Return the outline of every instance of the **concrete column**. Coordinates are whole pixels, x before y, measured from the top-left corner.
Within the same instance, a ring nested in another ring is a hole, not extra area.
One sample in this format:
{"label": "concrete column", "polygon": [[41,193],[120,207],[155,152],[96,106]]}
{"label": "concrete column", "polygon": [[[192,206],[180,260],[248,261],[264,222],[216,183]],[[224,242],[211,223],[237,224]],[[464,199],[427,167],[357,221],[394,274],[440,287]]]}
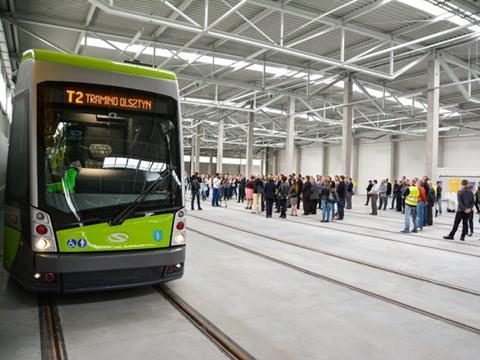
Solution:
{"label": "concrete column", "polygon": [[196,144],[195,146],[196,140],[196,135],[194,134],[191,139],[190,156],[190,175],[194,174],[195,170],[195,153],[194,155]]}
{"label": "concrete column", "polygon": [[262,164],[261,171],[263,175],[267,175],[268,159],[268,154],[267,149],[269,148],[265,148],[263,152],[261,153],[263,154],[262,159]]}
{"label": "concrete column", "polygon": [[296,156],[295,173],[297,174],[301,173],[301,162],[302,152],[302,148],[298,146],[297,148],[296,146]]}
{"label": "concrete column", "polygon": [[286,156],[285,160],[286,164],[286,174],[290,174],[296,171],[295,154],[294,134],[295,128],[295,100],[294,96],[289,98],[289,103],[287,116],[286,131]]}
{"label": "concrete column", "polygon": [[352,171],[349,175],[348,173],[347,176],[351,176],[354,182],[355,190],[357,192],[359,191],[357,190],[358,184],[359,166],[358,168],[359,160],[359,151],[360,143],[358,138],[354,138],[353,141],[353,156]]}
{"label": "concrete column", "polygon": [[199,124],[196,128],[195,141],[195,145],[194,156],[195,154],[194,163],[194,172],[200,172],[200,145],[201,139],[200,141],[201,133],[201,127]]}
{"label": "concrete column", "polygon": [[221,119],[218,124],[218,141],[217,146],[216,167],[216,172],[219,173],[223,173],[223,152],[224,132],[224,121],[225,120]]}
{"label": "concrete column", "polygon": [[279,174],[278,173],[278,152],[275,148],[273,151],[272,160],[272,173],[275,175]]}
{"label": "concrete column", "polygon": [[438,58],[434,55],[428,62],[428,69],[427,100],[428,104],[427,109],[427,124],[426,147],[425,155],[426,153],[425,174],[435,181],[437,180],[438,174],[438,153],[439,119],[439,103],[440,91],[439,87],[440,83],[440,66]]}
{"label": "concrete column", "polygon": [[267,147],[265,147],[265,153],[264,160],[265,160],[264,164],[265,170],[265,174],[267,175],[272,171],[270,170],[271,164],[271,158],[270,160],[271,153],[269,148]]}
{"label": "concrete column", "polygon": [[246,158],[246,165],[245,176],[248,177],[252,175],[253,165],[253,144],[254,140],[253,135],[254,121],[254,114],[255,113],[252,112],[248,113],[247,135]]}
{"label": "concrete column", "polygon": [[210,150],[209,159],[208,168],[207,173],[211,175],[212,174],[213,166],[213,158],[212,153]]}
{"label": "concrete column", "polygon": [[[353,138],[352,134],[353,116],[353,105],[343,106],[343,118],[342,141],[342,172],[345,176],[351,174],[352,166],[352,144]],[[350,104],[353,100],[353,82],[350,76],[345,80],[344,93],[344,104]]]}
{"label": "concrete column", "polygon": [[329,160],[328,162],[329,156],[329,146],[327,145],[326,144],[323,148],[322,171],[322,175],[325,176],[329,176]]}
{"label": "concrete column", "polygon": [[[440,140],[439,138],[438,153],[438,167],[440,168],[444,167],[445,149],[445,138],[441,138]],[[437,176],[441,176],[442,174],[437,169]]]}
{"label": "concrete column", "polygon": [[394,136],[390,136],[390,167],[389,176],[390,182],[398,177],[397,172],[397,143]]}

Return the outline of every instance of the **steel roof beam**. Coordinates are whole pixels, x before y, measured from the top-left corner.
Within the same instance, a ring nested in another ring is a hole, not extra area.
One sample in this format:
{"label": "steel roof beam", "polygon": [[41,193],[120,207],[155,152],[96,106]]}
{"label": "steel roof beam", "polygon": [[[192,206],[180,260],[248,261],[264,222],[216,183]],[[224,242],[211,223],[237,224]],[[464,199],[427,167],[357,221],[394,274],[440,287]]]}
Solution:
{"label": "steel roof beam", "polygon": [[13,20],[4,18],[2,18],[6,21],[15,26],[20,30],[29,35],[37,39],[56,50],[66,54],[70,53],[70,51],[63,48],[46,39],[40,35],[34,32],[29,30],[22,26],[17,22]]}
{"label": "steel roof beam", "polygon": [[[346,30],[369,37],[374,38],[379,40],[390,41],[397,44],[404,44],[410,41],[394,34],[383,33],[367,27],[363,25],[359,25],[352,23],[344,23],[342,19],[325,16],[318,21],[331,26],[344,27]],[[278,3],[266,0],[249,0],[249,3],[271,10],[283,11],[291,15],[297,16],[309,20],[311,20],[321,15],[323,15],[313,10],[308,10],[299,8],[292,5],[286,5],[282,6]],[[467,69],[469,66],[464,60],[450,54],[450,61],[454,61],[456,65]],[[417,49],[422,47],[416,44],[409,44],[408,47],[412,49]]]}
{"label": "steel roof beam", "polygon": [[[84,22],[84,26],[88,27],[90,24],[96,9],[96,7],[94,4],[90,4],[90,6],[86,17]],[[86,33],[87,32],[82,30],[79,35],[73,49],[73,54],[78,54],[81,44],[82,39],[85,37]]]}
{"label": "steel roof beam", "polygon": [[214,37],[228,39],[239,43],[251,45],[263,49],[270,49],[284,54],[319,62],[344,68],[349,70],[361,72],[376,77],[391,79],[390,75],[383,72],[366,68],[362,66],[346,64],[334,59],[328,58],[315,54],[299,50],[296,50],[253,39],[236,34],[230,34],[222,31],[212,30],[215,25],[222,21],[236,9],[245,3],[246,0],[242,0],[206,28],[206,29],[173,20],[166,19],[166,18],[133,12],[128,12],[114,8],[100,0],[87,0],[91,3],[95,4],[98,8],[107,13],[114,16],[128,18],[139,21],[144,22],[170,26],[177,29],[196,33],[195,37],[182,47],[184,48],[190,45],[204,34],[208,34]]}
{"label": "steel roof beam", "polygon": [[344,17],[343,19],[344,23],[345,23],[367,14],[381,7],[387,3],[388,3],[392,0],[375,0],[374,2],[360,9],[356,13],[349,16]]}
{"label": "steel roof beam", "polygon": [[[166,26],[160,26],[151,34],[151,38],[153,41],[148,44],[136,54],[134,58],[137,59],[145,49],[155,41],[168,27]],[[194,1],[192,0],[185,0],[176,8],[182,12]],[[173,11],[168,18],[169,19],[173,20],[177,18],[179,14],[178,13],[178,12]]]}

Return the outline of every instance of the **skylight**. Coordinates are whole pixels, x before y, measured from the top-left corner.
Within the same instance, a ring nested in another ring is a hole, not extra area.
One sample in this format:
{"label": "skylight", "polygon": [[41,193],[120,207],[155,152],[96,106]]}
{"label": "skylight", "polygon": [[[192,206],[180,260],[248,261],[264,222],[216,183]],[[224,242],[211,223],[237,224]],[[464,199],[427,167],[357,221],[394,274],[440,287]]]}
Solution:
{"label": "skylight", "polygon": [[[102,48],[113,50],[116,48],[128,53],[137,53],[143,50],[144,54],[153,56],[154,52],[156,57],[168,58],[172,56],[173,51],[165,48],[154,48],[149,46],[145,48],[143,45],[136,44],[130,45],[126,42],[114,41],[105,41],[99,38],[87,37],[86,40],[87,46]],[[244,61],[238,61],[221,57],[214,57],[215,64],[222,66],[232,67],[235,71],[241,68],[257,72],[263,72],[263,65],[253,63]],[[296,71],[282,67],[269,65],[265,67],[265,72],[276,77],[287,77],[302,78],[306,80],[308,75],[306,72]],[[211,64],[213,60],[212,56],[203,55],[190,51],[183,51],[176,54],[182,59],[189,63],[198,63]],[[244,102],[226,101],[217,103],[213,100],[199,98],[183,97],[182,101],[195,103],[216,104],[241,108]],[[445,14],[445,10],[431,4],[426,1],[420,0],[396,0],[406,3],[416,4],[425,3],[425,8],[437,14]],[[372,98],[381,99],[384,95],[388,101],[393,102],[391,95],[388,91],[379,90],[371,87],[364,87]],[[401,104],[407,107],[411,107],[413,102],[414,108],[426,111],[424,107],[420,102],[411,100],[412,98],[399,96],[397,99]],[[314,74],[310,76],[311,85],[319,85],[327,83],[332,80],[320,74]],[[270,113],[280,115],[286,115],[286,112],[279,109],[266,107],[261,110]],[[309,120],[315,120],[327,122],[327,119],[318,119],[313,115],[302,114],[297,117]],[[440,114],[451,116],[458,116],[458,113],[447,109],[440,109]],[[335,87],[344,89],[344,81],[340,81],[335,84]],[[353,91],[357,93],[362,93],[360,88],[354,84]],[[81,42],[85,45],[85,37]]]}

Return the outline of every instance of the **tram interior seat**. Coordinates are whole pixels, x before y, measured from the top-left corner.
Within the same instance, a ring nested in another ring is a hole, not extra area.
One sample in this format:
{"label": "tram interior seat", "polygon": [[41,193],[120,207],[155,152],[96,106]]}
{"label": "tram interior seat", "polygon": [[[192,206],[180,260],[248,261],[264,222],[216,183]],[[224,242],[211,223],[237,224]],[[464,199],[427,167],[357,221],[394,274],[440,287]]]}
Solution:
{"label": "tram interior seat", "polygon": [[102,168],[105,157],[109,156],[112,152],[112,146],[107,144],[90,144],[89,149],[90,153],[93,158],[94,159],[86,159],[85,162],[85,167],[88,168]]}
{"label": "tram interior seat", "polygon": [[128,194],[140,194],[147,182],[144,172],[140,172],[124,169],[79,168],[77,177],[76,179],[75,192],[80,193],[95,193]]}

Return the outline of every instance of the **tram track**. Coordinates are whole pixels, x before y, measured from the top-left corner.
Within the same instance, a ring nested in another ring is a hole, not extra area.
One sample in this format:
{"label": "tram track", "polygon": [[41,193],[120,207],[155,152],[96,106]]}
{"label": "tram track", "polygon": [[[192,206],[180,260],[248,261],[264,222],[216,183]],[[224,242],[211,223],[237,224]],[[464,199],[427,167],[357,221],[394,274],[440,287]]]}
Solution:
{"label": "tram track", "polygon": [[[397,235],[400,234],[400,231],[396,231],[363,225],[355,224],[351,224],[347,222],[340,221],[336,221],[336,224],[343,226],[347,226],[355,228],[359,228],[368,230],[372,230],[382,232],[389,233]],[[414,234],[416,235],[410,234],[403,234],[403,236],[408,236],[439,242],[452,244],[450,240],[440,239],[422,235],[419,233]],[[288,221],[300,223],[311,226],[314,226],[324,228],[330,228],[326,226],[319,224],[314,224],[302,221],[286,219]],[[476,244],[466,243],[462,243],[462,246],[468,246],[473,247],[480,248],[480,245]],[[235,208],[228,208],[237,211],[242,211],[241,209]],[[353,216],[357,216],[357,214],[353,214]],[[363,215],[359,217],[364,217]],[[335,228],[331,230],[336,230]]]}
{"label": "tram track", "polygon": [[[394,231],[385,229],[381,229],[376,227],[365,226],[365,225],[352,224],[345,222],[336,222],[339,224],[343,226],[347,226],[351,227],[364,229],[369,230],[379,231],[394,234],[396,235],[399,234],[399,231]],[[429,240],[441,242],[446,243],[451,243],[451,241],[425,236],[417,233],[414,235],[405,234],[403,235]],[[474,244],[465,244],[463,245],[474,247],[476,247],[480,248],[480,245]]]}
{"label": "tram track", "polygon": [[217,346],[228,358],[236,360],[255,360],[255,358],[222,331],[196,310],[166,285],[165,284],[152,286],[159,293],[173,306],[209,340]]}
{"label": "tram track", "polygon": [[53,297],[45,295],[41,295],[39,298],[39,322],[40,328],[41,354],[42,360],[67,360],[68,356],[66,350],[61,321],[56,303]]}
{"label": "tram track", "polygon": [[480,296],[480,292],[472,289],[461,287],[448,283],[398,270],[380,265],[350,257],[341,255],[328,251],[302,244],[300,244],[287,240],[262,234],[249,230],[216,221],[195,216],[189,215],[191,217],[236,230],[255,236],[261,237],[280,243],[321,254],[367,267],[379,270],[415,280],[420,281],[442,287],[476,296]]}
{"label": "tram track", "polygon": [[[404,244],[412,246],[432,249],[446,252],[459,254],[468,256],[480,258],[480,255],[470,253],[462,251],[448,249],[440,247],[435,246],[416,243],[401,240],[393,239],[388,237],[369,234],[361,233],[363,232],[341,229],[331,226],[290,219],[286,218],[287,219],[282,219],[282,222],[288,222],[310,226],[318,228],[326,229],[337,232],[345,233],[373,238],[381,240]],[[443,243],[452,244],[452,241],[445,240],[419,236],[414,237],[421,237],[427,240],[442,242]],[[376,231],[387,232],[397,235],[401,233],[382,229],[372,229]],[[480,245],[461,243],[461,247],[480,247]],[[227,209],[245,214],[243,210],[236,208],[231,207]],[[358,225],[348,224],[352,227],[358,227]],[[368,230],[373,230],[370,228],[366,227],[364,228]],[[188,214],[191,216],[191,213]],[[344,223],[340,223],[341,225]]]}
{"label": "tram track", "polygon": [[[395,217],[390,215],[382,216],[381,217],[381,218],[391,222],[393,223],[402,224],[404,223],[404,214],[401,214],[401,217]],[[357,216],[363,218],[372,218],[372,216],[365,213],[360,212],[349,209],[345,209],[346,211],[345,213],[350,215]],[[434,218],[434,225],[437,226],[445,227],[447,229],[451,228],[453,224],[453,218],[452,220],[452,224],[441,222],[437,220],[439,218]],[[378,210],[379,215],[389,211]]]}
{"label": "tram track", "polygon": [[480,328],[429,311],[388,297],[372,291],[364,289],[337,279],[318,273],[285,261],[259,252],[248,248],[225,240],[213,235],[188,227],[189,231],[194,232],[212,240],[253,255],[278,264],[315,278],[320,279],[367,296],[402,308],[413,312],[450,325],[475,334],[480,336]]}
{"label": "tram track", "polygon": [[[191,306],[173,291],[164,284],[152,286],[161,295],[195,327],[223,353],[230,359],[237,360],[255,360],[255,358]],[[62,326],[57,305],[53,297],[46,295],[40,295],[38,301],[41,348],[41,360],[68,360],[68,355],[66,349]]]}

